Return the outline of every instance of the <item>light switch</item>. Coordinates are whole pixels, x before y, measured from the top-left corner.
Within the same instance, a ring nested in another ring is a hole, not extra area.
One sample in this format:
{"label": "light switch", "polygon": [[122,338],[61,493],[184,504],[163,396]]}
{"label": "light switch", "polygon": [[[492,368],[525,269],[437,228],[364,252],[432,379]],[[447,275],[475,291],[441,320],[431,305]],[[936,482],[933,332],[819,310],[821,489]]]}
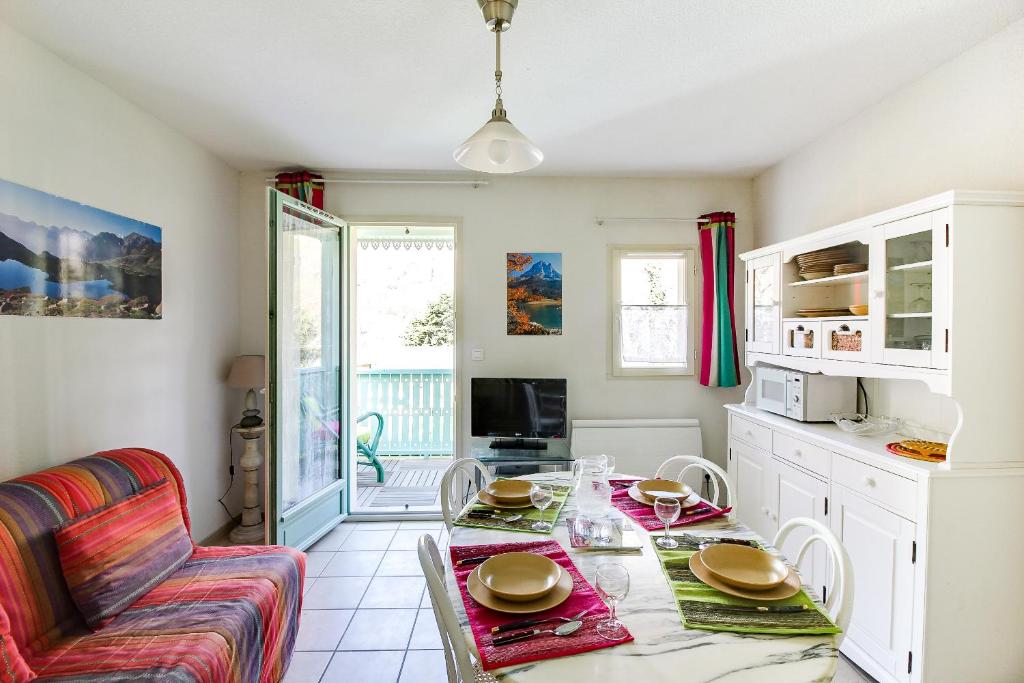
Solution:
{"label": "light switch", "polygon": [[485,357],[484,350],[481,348],[477,348],[473,349],[472,348],[471,357],[473,361],[483,361]]}

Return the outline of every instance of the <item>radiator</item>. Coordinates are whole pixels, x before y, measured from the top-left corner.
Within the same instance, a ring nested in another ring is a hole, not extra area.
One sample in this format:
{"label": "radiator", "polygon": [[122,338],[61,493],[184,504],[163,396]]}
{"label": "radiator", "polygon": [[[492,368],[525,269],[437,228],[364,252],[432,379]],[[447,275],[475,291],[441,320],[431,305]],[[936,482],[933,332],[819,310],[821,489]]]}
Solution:
{"label": "radiator", "polygon": [[604,454],[616,457],[616,471],[620,473],[648,477],[653,477],[662,462],[674,455],[693,455],[702,456],[702,441],[699,420],[691,418],[676,419],[625,419],[603,420],[572,420],[571,426],[570,449],[574,458],[590,455]]}

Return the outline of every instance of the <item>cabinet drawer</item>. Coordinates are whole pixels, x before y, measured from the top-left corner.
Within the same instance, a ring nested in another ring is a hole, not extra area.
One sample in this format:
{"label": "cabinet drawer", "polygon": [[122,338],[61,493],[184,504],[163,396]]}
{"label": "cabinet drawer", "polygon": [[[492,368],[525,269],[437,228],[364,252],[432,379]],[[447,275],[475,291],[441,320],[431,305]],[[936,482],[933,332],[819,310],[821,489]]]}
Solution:
{"label": "cabinet drawer", "polygon": [[769,427],[754,422],[745,418],[733,414],[731,426],[731,435],[765,451],[770,451],[772,446],[772,433]]}
{"label": "cabinet drawer", "polygon": [[774,431],[772,452],[777,456],[789,462],[804,468],[821,476],[827,478],[831,468],[831,452],[819,446],[797,439],[782,432]]}
{"label": "cabinet drawer", "polygon": [[783,355],[816,358],[821,358],[821,321],[803,321],[783,322]]}
{"label": "cabinet drawer", "polygon": [[867,319],[822,321],[822,358],[838,360],[866,362],[870,362],[869,323]]}
{"label": "cabinet drawer", "polygon": [[832,463],[832,481],[888,506],[908,519],[914,520],[916,507],[917,482],[876,468],[838,454],[833,454]]}

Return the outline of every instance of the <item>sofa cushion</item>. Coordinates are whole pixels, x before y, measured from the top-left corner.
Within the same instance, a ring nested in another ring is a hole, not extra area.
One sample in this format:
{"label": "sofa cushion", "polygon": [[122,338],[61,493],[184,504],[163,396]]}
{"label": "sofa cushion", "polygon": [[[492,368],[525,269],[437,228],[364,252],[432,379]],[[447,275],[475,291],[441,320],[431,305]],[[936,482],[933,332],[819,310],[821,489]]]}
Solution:
{"label": "sofa cushion", "polygon": [[176,488],[165,479],[131,496],[65,523],[54,532],[63,573],[72,597],[87,624],[94,628],[99,627],[166,579],[183,565],[193,552],[192,542],[185,528]]}
{"label": "sofa cushion", "polygon": [[34,680],[35,676],[22,657],[10,632],[10,623],[6,612],[0,606],[0,683],[21,683]]}
{"label": "sofa cushion", "polygon": [[281,679],[289,663],[298,627],[306,555],[290,548],[272,546],[240,547],[197,547],[192,558],[172,576],[126,609],[101,630],[91,633],[84,629],[60,639],[53,647],[27,660],[42,682],[147,680],[222,683],[275,683]]}

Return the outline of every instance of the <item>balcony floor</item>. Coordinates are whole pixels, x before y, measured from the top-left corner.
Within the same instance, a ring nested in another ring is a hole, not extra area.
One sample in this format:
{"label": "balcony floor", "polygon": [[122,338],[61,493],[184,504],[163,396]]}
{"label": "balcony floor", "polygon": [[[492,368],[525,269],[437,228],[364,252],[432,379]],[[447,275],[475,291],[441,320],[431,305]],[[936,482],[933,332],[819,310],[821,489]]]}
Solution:
{"label": "balcony floor", "polygon": [[377,485],[375,469],[363,464],[357,465],[357,495],[352,512],[393,513],[397,512],[440,513],[440,483],[444,472],[452,461],[452,456],[382,456],[381,460],[385,469],[385,482]]}

